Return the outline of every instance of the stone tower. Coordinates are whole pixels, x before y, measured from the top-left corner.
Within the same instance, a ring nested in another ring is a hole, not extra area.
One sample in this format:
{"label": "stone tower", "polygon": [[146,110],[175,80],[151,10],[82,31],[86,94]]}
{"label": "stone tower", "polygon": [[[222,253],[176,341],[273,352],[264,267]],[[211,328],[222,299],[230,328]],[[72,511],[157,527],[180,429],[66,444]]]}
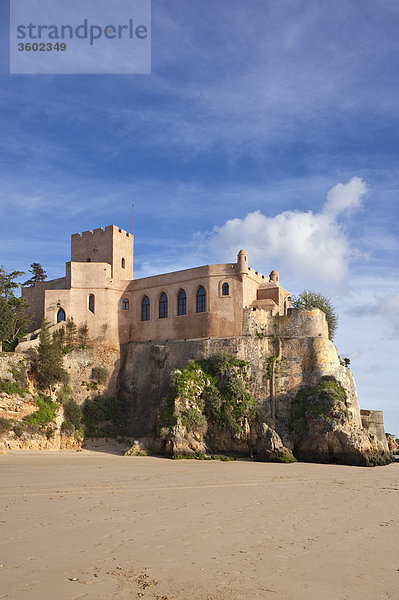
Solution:
{"label": "stone tower", "polygon": [[96,262],[107,263],[111,265],[111,278],[118,280],[133,280],[133,248],[134,236],[113,225],[102,228],[86,231],[81,234],[73,234],[71,237],[71,262]]}

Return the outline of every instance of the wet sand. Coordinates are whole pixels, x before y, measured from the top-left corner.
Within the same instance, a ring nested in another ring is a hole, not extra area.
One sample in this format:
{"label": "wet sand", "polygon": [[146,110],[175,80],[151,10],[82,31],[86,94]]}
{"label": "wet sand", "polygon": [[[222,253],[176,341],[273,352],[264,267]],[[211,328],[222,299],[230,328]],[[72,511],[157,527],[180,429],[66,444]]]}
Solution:
{"label": "wet sand", "polygon": [[105,600],[117,598],[121,600],[234,600],[238,599],[309,600],[397,600],[399,596],[399,464],[371,469],[331,465],[299,464],[278,465],[248,462],[178,461],[148,457],[124,457],[103,452],[14,452],[0,457],[0,600]]}

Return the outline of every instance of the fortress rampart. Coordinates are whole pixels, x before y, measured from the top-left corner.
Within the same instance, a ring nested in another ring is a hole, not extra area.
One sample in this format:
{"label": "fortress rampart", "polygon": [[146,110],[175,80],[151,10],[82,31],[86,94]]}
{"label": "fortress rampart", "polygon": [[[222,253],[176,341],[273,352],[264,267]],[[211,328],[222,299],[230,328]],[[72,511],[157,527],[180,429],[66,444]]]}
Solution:
{"label": "fortress rampart", "polygon": [[269,310],[253,307],[244,309],[243,324],[243,331],[244,335],[258,335],[258,337],[274,335],[281,337],[288,337],[292,338],[305,337],[319,337],[323,339],[328,339],[328,327],[324,313],[318,309],[307,310],[301,309],[293,309],[289,308],[286,315],[281,315],[276,309]]}
{"label": "fortress rampart", "polygon": [[374,435],[379,439],[385,439],[385,433],[383,421],[383,411],[362,409],[360,412],[362,424],[363,428],[367,430],[370,433]]}

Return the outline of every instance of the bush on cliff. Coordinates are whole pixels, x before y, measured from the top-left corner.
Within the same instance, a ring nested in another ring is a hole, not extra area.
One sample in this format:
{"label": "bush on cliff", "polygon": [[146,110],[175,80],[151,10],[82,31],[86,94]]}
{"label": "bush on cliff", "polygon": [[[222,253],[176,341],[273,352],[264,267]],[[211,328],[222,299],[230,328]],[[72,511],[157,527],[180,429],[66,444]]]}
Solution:
{"label": "bush on cliff", "polygon": [[27,392],[26,386],[22,385],[18,382],[4,379],[0,379],[0,392],[3,392],[9,395],[13,394],[17,394],[23,397]]}
{"label": "bush on cliff", "polygon": [[124,414],[121,400],[118,397],[98,396],[93,399],[87,398],[83,407],[83,422],[85,426],[85,435],[88,437],[115,437],[119,434],[123,433],[123,418]]}
{"label": "bush on cliff", "polygon": [[196,362],[192,361],[176,372],[174,381],[169,391],[163,399],[158,416],[158,430],[165,429],[169,430],[180,421],[183,426],[189,431],[198,431],[211,424],[234,433],[241,433],[243,418],[253,419],[256,415],[256,407],[255,402],[247,389],[246,379],[248,363],[240,360],[230,354],[224,352]]}
{"label": "bush on cliff", "polygon": [[13,421],[10,420],[3,417],[0,417],[0,435],[2,435],[9,432],[12,429],[13,425]]}
{"label": "bush on cliff", "polygon": [[82,427],[82,422],[83,412],[81,408],[72,398],[68,398],[63,404],[64,412],[64,421],[61,428],[61,431],[68,434],[72,434],[76,431],[81,433]]}
{"label": "bush on cliff", "polygon": [[92,368],[91,377],[92,380],[101,385],[106,383],[109,376],[109,372],[107,368],[99,366],[97,366]]}
{"label": "bush on cliff", "polygon": [[50,397],[43,395],[39,395],[36,399],[36,405],[38,406],[39,410],[28,416],[23,419],[24,423],[33,428],[38,427],[40,428],[45,425],[55,422],[55,418],[59,407],[57,403],[53,401]]}
{"label": "bush on cliff", "polygon": [[324,376],[316,386],[303,388],[298,392],[292,403],[290,425],[291,430],[297,438],[306,437],[309,431],[309,421],[317,421],[326,432],[333,427],[331,426],[340,419],[347,417],[346,404],[347,397],[344,389],[340,383],[332,376]]}

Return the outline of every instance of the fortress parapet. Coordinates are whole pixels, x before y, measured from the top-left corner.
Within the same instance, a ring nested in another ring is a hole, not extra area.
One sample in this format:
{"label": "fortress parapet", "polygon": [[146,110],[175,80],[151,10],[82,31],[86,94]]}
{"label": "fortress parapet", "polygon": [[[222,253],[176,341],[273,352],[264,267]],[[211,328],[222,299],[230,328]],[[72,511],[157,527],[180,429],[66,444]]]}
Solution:
{"label": "fortress parapet", "polygon": [[[81,233],[72,234],[72,238],[78,239],[87,238],[93,239],[95,237],[99,238],[99,236],[106,234],[112,234],[116,231],[123,235],[127,237],[133,237],[132,235],[124,230],[113,225],[111,225],[104,228],[97,228],[93,230],[88,230]],[[104,238],[101,238],[102,242]]]}
{"label": "fortress parapet", "polygon": [[325,315],[320,309],[288,309],[287,315],[278,314],[278,310],[273,310],[266,308],[251,307],[244,309],[244,324],[243,331],[244,335],[270,336],[275,335],[283,337],[301,338],[304,337],[316,337],[328,339],[328,327]]}

